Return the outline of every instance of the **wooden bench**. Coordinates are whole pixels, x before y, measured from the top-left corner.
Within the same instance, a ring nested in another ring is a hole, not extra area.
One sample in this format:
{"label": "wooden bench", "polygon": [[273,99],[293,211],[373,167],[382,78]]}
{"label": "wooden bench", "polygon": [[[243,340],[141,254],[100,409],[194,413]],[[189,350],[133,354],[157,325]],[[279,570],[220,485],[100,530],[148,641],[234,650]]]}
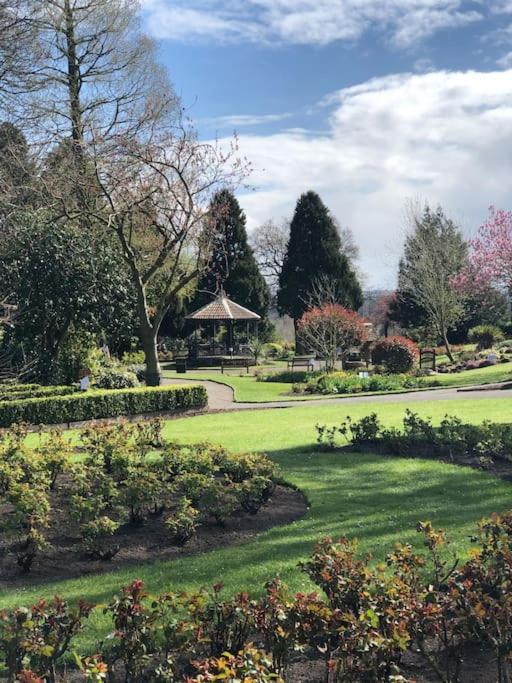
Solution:
{"label": "wooden bench", "polygon": [[314,370],[314,358],[310,356],[295,356],[293,359],[288,361],[287,365],[287,369],[292,371],[298,368],[305,368],[308,370]]}
{"label": "wooden bench", "polygon": [[246,372],[249,373],[249,369],[254,363],[253,359],[247,358],[221,358],[221,373],[224,374],[224,368],[246,368]]}

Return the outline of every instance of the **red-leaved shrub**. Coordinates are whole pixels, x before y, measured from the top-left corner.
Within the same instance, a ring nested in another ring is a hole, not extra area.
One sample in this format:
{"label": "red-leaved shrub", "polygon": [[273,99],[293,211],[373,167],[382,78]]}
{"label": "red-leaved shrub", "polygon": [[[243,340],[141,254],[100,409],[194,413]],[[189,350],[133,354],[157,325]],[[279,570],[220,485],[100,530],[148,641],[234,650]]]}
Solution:
{"label": "red-leaved shrub", "polygon": [[411,340],[402,336],[394,336],[377,341],[372,350],[372,360],[375,365],[383,365],[388,373],[402,373],[410,371],[417,360],[419,356],[419,350],[416,344]]}

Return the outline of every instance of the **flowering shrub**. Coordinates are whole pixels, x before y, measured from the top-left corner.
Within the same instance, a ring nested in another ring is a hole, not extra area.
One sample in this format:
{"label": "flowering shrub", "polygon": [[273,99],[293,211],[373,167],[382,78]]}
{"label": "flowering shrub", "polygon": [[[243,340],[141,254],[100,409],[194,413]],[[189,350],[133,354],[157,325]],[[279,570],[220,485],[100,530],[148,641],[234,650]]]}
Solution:
{"label": "flowering shrub", "polygon": [[411,340],[402,336],[396,336],[378,340],[374,345],[372,349],[372,362],[376,365],[380,365],[384,366],[385,370],[390,373],[406,373],[410,371],[419,358],[419,350],[417,345]]}

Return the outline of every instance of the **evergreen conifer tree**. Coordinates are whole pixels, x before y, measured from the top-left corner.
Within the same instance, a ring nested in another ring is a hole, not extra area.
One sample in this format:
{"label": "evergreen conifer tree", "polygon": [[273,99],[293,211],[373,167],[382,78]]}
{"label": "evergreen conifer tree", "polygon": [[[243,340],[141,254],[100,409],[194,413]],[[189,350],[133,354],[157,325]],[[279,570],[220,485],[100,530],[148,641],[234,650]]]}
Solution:
{"label": "evergreen conifer tree", "polygon": [[223,288],[228,297],[264,317],[267,313],[270,301],[270,292],[267,284],[260,272],[252,249],[248,243],[245,214],[235,196],[228,190],[222,190],[213,197],[210,215],[215,224],[215,235],[210,268],[201,278],[198,284],[198,293],[188,309],[192,310],[211,301],[213,295]]}
{"label": "evergreen conifer tree", "polygon": [[288,247],[279,281],[278,306],[281,313],[287,314],[297,322],[306,310],[319,279],[330,282],[332,291],[336,292],[337,303],[352,309],[357,309],[362,305],[363,299],[360,285],[347,257],[342,251],[340,236],[335,224],[328,210],[317,193],[309,191],[299,198],[291,225]]}

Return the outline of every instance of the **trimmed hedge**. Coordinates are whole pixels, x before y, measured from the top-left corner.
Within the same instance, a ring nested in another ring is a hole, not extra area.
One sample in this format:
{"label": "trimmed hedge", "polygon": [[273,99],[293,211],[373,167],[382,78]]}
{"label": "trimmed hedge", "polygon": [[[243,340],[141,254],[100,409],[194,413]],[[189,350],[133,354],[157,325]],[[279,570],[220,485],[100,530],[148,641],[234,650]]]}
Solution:
{"label": "trimmed hedge", "polygon": [[9,401],[15,401],[24,399],[67,395],[75,393],[79,390],[78,387],[70,386],[51,386],[25,385],[18,385],[15,390],[7,389],[6,391],[3,386],[0,386],[0,402],[8,400]]}
{"label": "trimmed hedge", "polygon": [[35,389],[40,389],[42,385],[32,383],[32,384],[28,383],[26,384],[20,383],[16,383],[6,382],[4,383],[0,383],[0,392],[3,393],[22,391],[25,391]]}
{"label": "trimmed hedge", "polygon": [[110,390],[93,390],[89,392],[77,393],[66,396],[57,396],[0,402],[0,427],[7,427],[16,423],[41,424],[56,424],[78,422],[96,419],[159,412],[176,412],[205,407],[207,403],[207,393],[203,386],[165,386],[163,387],[147,387],[132,389]]}

